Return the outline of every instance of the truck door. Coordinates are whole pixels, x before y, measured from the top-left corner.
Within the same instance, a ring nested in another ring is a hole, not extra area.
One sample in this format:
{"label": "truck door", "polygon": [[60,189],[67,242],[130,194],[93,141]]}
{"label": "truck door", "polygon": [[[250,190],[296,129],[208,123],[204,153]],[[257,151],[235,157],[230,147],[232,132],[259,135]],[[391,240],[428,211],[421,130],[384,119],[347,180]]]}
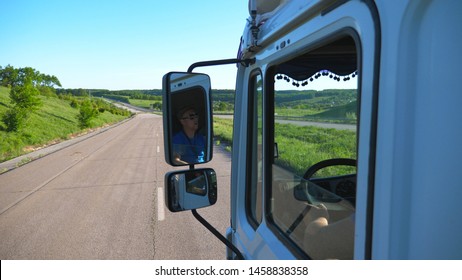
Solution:
{"label": "truck door", "polygon": [[[248,102],[246,165],[241,167],[233,166],[233,173],[240,169],[246,176],[246,193],[236,192],[238,205],[241,197],[245,199],[245,215],[236,215],[233,220],[235,229],[235,242],[249,258],[349,259],[370,257],[371,222],[372,212],[370,196],[373,192],[373,175],[375,156],[375,117],[376,113],[378,61],[377,36],[378,26],[371,15],[371,7],[359,2],[349,2],[324,14],[322,19],[312,19],[313,23],[306,22],[276,41],[276,49],[263,51],[256,55],[257,62],[253,69],[248,69]],[[308,85],[321,84],[321,80],[343,86],[343,90],[327,88],[321,91],[308,90]],[[235,126],[242,134],[244,129]]]}

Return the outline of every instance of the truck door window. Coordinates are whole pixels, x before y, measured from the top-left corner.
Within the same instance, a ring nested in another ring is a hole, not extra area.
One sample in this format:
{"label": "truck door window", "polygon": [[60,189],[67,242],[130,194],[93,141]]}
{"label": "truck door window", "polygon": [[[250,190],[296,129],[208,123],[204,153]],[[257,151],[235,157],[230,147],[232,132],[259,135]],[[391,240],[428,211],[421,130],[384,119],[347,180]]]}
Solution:
{"label": "truck door window", "polygon": [[[347,36],[310,51],[273,67],[270,72],[274,79],[274,134],[272,138],[277,147],[277,155],[272,164],[272,178],[269,208],[270,220],[278,232],[283,234],[285,240],[312,259],[353,259],[356,191],[357,125],[359,97],[357,87],[356,76],[358,72],[357,53],[354,40]],[[344,84],[347,89],[334,89],[314,90],[321,80],[334,82],[336,86]]]}
{"label": "truck door window", "polygon": [[249,91],[249,116],[251,116],[249,126],[249,150],[247,154],[249,158],[247,162],[250,164],[249,168],[250,172],[248,180],[250,181],[248,185],[249,187],[247,191],[247,209],[251,222],[256,226],[261,223],[262,217],[262,148],[263,138],[262,121],[263,103],[262,78],[260,73],[251,77]]}

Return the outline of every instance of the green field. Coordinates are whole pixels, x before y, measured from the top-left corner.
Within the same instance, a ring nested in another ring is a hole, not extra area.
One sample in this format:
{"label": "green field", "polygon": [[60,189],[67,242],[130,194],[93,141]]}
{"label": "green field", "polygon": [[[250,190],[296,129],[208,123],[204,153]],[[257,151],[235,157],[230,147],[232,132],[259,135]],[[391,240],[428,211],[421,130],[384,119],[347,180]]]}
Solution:
{"label": "green field", "polygon": [[[279,148],[279,156],[276,161],[276,164],[285,168],[302,177],[308,167],[320,161],[332,158],[356,158],[356,133],[353,131],[322,128],[310,126],[299,126],[288,124],[276,124],[275,129],[277,132],[276,140]],[[232,120],[219,118],[214,118],[214,133],[215,141],[224,142],[230,149],[232,141]],[[351,172],[351,168],[345,167],[333,167],[321,171],[318,176],[328,176],[334,174],[343,174]]]}
{"label": "green field", "polygon": [[161,110],[162,106],[162,102],[160,101],[147,100],[139,99],[129,99],[129,104],[133,105],[134,106],[142,108],[149,109]]}
{"label": "green field", "polygon": [[[107,110],[98,114],[96,118],[92,120],[89,128],[85,129],[80,129],[77,117],[79,113],[79,109],[71,107],[69,100],[61,99],[55,96],[39,96],[43,104],[37,111],[33,112],[27,120],[25,127],[16,132],[6,132],[4,123],[0,120],[0,162],[25,154],[39,147],[68,139],[77,134],[84,133],[91,129],[118,122],[129,117],[126,116],[114,114]],[[11,106],[9,96],[9,89],[4,87],[0,87],[0,117]]]}

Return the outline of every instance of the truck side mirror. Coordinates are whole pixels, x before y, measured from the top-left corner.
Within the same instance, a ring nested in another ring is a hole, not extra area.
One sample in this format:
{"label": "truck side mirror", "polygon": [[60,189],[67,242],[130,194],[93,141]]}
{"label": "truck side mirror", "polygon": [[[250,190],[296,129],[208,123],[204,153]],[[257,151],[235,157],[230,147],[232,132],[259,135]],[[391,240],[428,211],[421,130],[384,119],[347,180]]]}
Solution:
{"label": "truck side mirror", "polygon": [[195,209],[210,206],[216,203],[217,199],[217,182],[215,170],[208,168],[204,169],[201,169],[178,171],[166,173],[165,184],[166,194],[165,192],[166,205],[171,212],[176,212]]}
{"label": "truck side mirror", "polygon": [[209,162],[212,158],[212,110],[210,93],[211,91],[211,85],[209,76],[204,74],[192,73],[170,72],[163,76],[163,111],[165,159],[168,164],[175,166],[191,165]]}

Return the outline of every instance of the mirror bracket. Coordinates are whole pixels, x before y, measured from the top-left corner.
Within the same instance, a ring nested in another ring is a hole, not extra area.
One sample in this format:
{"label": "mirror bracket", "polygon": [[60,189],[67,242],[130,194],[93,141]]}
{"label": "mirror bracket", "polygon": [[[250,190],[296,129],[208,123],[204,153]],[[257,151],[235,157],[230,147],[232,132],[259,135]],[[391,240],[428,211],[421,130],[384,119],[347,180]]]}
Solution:
{"label": "mirror bracket", "polygon": [[242,254],[237,247],[236,247],[227,239],[222,235],[209,223],[201,216],[199,214],[196,209],[191,210],[191,211],[194,217],[204,226],[221,241],[229,248],[234,252],[239,260],[244,260],[244,258]]}
{"label": "mirror bracket", "polygon": [[212,66],[229,64],[233,64],[240,63],[246,66],[247,67],[255,63],[255,58],[251,58],[253,59],[231,59],[215,60],[198,62],[191,64],[187,72],[191,73],[196,67]]}

